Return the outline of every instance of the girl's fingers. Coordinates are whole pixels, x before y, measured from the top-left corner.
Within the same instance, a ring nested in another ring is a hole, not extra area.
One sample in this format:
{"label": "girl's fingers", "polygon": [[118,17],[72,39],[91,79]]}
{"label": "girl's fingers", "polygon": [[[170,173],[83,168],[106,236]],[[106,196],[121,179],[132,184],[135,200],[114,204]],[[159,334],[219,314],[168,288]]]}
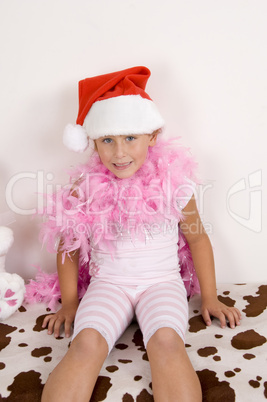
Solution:
{"label": "girl's fingers", "polygon": [[240,321],[242,318],[240,311],[238,309],[234,308],[232,312],[233,312],[234,317],[236,325],[240,325]]}
{"label": "girl's fingers", "polygon": [[231,308],[226,310],[225,315],[229,322],[230,327],[233,329],[238,325],[240,325],[241,314],[238,309],[234,308]]}
{"label": "girl's fingers", "polygon": [[211,325],[211,320],[210,316],[213,316],[219,319],[222,328],[226,328],[226,321],[228,321],[231,328],[233,329],[238,325],[240,325],[241,315],[240,311],[236,308],[232,307],[228,307],[222,304],[219,304],[221,305],[215,307],[215,309],[213,305],[211,308],[204,308],[202,312],[202,315],[205,322],[207,326]]}
{"label": "girl's fingers", "polygon": [[220,312],[220,314],[218,316],[219,319],[221,324],[221,327],[224,328],[226,327],[226,321],[225,314],[222,312]]}
{"label": "girl's fingers", "polygon": [[58,338],[60,334],[60,329],[62,324],[64,324],[64,328],[66,337],[70,337],[71,332],[71,328],[73,320],[72,319],[60,314],[53,314],[51,315],[47,315],[44,319],[42,324],[42,328],[46,328],[47,326],[47,332],[50,336],[54,331],[54,334],[55,338]]}
{"label": "girl's fingers", "polygon": [[42,328],[45,328],[47,325],[49,321],[53,316],[55,314],[49,314],[51,315],[46,315],[44,319],[42,324]]}
{"label": "girl's fingers", "polygon": [[66,320],[65,323],[65,335],[68,339],[69,338],[71,333],[71,329],[72,321]]}
{"label": "girl's fingers", "polygon": [[[43,327],[47,326],[47,331],[48,335],[51,335],[54,331],[54,336],[57,338],[59,336],[60,328],[61,325],[64,321],[56,314],[48,316],[48,317],[46,321],[46,325]],[[47,325],[48,323],[48,327]],[[45,325],[45,322],[44,323]]]}
{"label": "girl's fingers", "polygon": [[203,313],[202,311],[202,316],[207,326],[210,326],[211,324],[211,320],[209,312],[207,309],[204,309]]}
{"label": "girl's fingers", "polygon": [[237,309],[235,309],[239,322],[242,318],[242,315],[240,311]]}
{"label": "girl's fingers", "polygon": [[229,322],[230,327],[233,329],[234,329],[236,325],[235,318],[235,317],[232,311],[227,311],[226,316]]}
{"label": "girl's fingers", "polygon": [[54,316],[50,318],[48,325],[48,330],[47,332],[50,336],[53,332],[54,328],[54,324],[56,320],[56,317]]}
{"label": "girl's fingers", "polygon": [[54,337],[57,338],[59,337],[60,333],[60,329],[61,325],[64,321],[64,319],[58,317],[55,322],[54,325]]}

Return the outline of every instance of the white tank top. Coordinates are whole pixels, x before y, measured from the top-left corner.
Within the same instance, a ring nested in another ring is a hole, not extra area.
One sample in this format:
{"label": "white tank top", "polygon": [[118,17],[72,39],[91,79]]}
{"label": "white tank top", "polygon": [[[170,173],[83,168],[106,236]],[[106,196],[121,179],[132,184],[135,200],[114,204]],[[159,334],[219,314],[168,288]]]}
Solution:
{"label": "white tank top", "polygon": [[130,235],[123,233],[121,238],[112,241],[113,243],[111,250],[107,250],[107,246],[99,243],[91,249],[90,268],[89,272],[92,278],[99,279],[120,285],[129,285],[152,284],[164,281],[174,280],[180,277],[180,271],[178,255],[178,222],[174,221],[160,226],[158,224],[151,227],[149,233],[147,229],[143,240],[138,239],[133,241]]}

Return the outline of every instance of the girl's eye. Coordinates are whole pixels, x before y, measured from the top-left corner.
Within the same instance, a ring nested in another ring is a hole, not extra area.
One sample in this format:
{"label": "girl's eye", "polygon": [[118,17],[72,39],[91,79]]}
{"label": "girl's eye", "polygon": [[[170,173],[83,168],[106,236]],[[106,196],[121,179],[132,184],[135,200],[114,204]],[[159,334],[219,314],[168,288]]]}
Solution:
{"label": "girl's eye", "polygon": [[136,138],[133,136],[127,136],[126,139],[128,141],[132,141]]}
{"label": "girl's eye", "polygon": [[103,144],[104,143],[108,144],[112,142],[112,139],[110,138],[104,138],[103,140]]}

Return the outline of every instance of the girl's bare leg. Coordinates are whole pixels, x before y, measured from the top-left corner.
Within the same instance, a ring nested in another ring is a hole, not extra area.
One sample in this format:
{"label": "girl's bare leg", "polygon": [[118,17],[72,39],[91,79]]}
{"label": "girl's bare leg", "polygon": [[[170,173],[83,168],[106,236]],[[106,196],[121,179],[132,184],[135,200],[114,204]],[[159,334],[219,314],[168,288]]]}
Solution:
{"label": "girl's bare leg", "polygon": [[88,402],[91,396],[101,368],[108,353],[108,346],[106,341],[99,332],[93,329],[84,329],[74,339],[66,355],[50,375],[44,388],[42,398],[42,402]]}
{"label": "girl's bare leg", "polygon": [[147,346],[147,351],[151,368],[153,392],[155,402],[195,402],[202,401],[202,395],[200,383],[197,375],[187,355],[183,341],[173,329],[169,328],[161,328],[149,339]]}

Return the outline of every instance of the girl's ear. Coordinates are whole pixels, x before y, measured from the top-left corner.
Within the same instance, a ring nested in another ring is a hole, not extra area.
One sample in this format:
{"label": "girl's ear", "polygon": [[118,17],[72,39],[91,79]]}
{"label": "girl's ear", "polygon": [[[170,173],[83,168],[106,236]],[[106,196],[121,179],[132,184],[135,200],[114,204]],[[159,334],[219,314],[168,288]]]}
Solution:
{"label": "girl's ear", "polygon": [[156,143],[159,132],[159,130],[157,130],[151,134],[150,135],[149,146],[153,147]]}

